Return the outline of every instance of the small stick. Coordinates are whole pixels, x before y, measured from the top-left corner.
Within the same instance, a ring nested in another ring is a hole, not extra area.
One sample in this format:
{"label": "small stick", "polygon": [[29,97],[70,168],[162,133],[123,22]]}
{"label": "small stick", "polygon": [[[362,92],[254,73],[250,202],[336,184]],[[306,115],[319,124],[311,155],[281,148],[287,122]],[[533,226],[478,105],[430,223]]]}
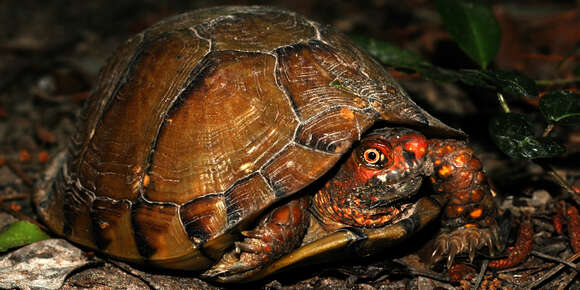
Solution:
{"label": "small stick", "polygon": [[549,123],[544,130],[543,135],[542,133],[542,137],[547,137],[549,134],[554,128],[555,127],[553,123]]}
{"label": "small stick", "polygon": [[30,197],[30,194],[22,193],[12,193],[14,194],[1,195],[0,198],[0,202],[11,200],[24,199]]}
{"label": "small stick", "polygon": [[580,206],[580,196],[564,178],[557,173],[556,172],[551,166],[545,163],[538,160],[536,160],[537,164],[541,166],[549,175],[553,177],[556,182],[565,190],[578,206]]}
{"label": "small stick", "polygon": [[510,113],[510,109],[503,95],[504,94],[502,94],[498,92],[497,94],[498,100],[502,109],[504,112],[505,113]]}
{"label": "small stick", "polygon": [[580,78],[574,78],[570,79],[564,79],[544,80],[537,80],[536,83],[537,85],[546,86],[561,85],[572,84],[578,82],[580,82]]}
{"label": "small stick", "polygon": [[[524,288],[530,289],[536,287],[545,281],[550,278],[566,266],[564,264],[560,264],[552,269],[547,273],[545,275],[534,281],[525,286]],[[580,257],[580,252],[573,255],[566,260],[569,262],[573,262]]]}
{"label": "small stick", "polygon": [[25,220],[33,224],[34,224],[44,231],[48,233],[52,232],[51,231],[43,225],[34,219],[27,216],[19,212],[12,210],[11,208],[0,202],[0,210],[2,210],[16,218],[20,220]]}
{"label": "small stick", "polygon": [[10,160],[6,159],[5,162],[9,169],[20,178],[22,179],[25,184],[32,188],[34,188],[34,182],[28,176],[28,175],[19,168],[12,162]]}
{"label": "small stick", "polygon": [[558,290],[568,289],[567,288],[567,287],[574,279],[577,276],[578,272],[572,272],[567,275],[565,275],[563,279],[562,278],[559,286],[558,284]]}
{"label": "small stick", "polygon": [[450,281],[448,277],[442,274],[433,273],[427,272],[412,268],[409,268],[409,273],[413,275],[421,276],[429,278],[443,282],[449,283]]}
{"label": "small stick", "polygon": [[476,279],[474,287],[471,289],[478,290],[483,279],[484,275],[487,270],[489,262],[488,258],[483,261],[483,263]]}
{"label": "small stick", "polygon": [[506,268],[508,269],[497,270],[494,272],[499,274],[502,273],[507,273],[524,270],[532,270],[536,271],[543,270],[552,266],[552,264],[543,264],[545,265],[540,265],[536,266],[532,265],[521,265],[516,267]]}
{"label": "small stick", "polygon": [[414,275],[421,276],[429,278],[443,282],[445,282],[449,283],[450,281],[447,275],[434,272],[427,271],[423,271],[412,267],[410,266],[406,263],[399,259],[394,259],[393,261],[398,264],[402,266],[406,269],[409,274]]}
{"label": "small stick", "polygon": [[556,257],[544,254],[540,252],[536,251],[532,251],[531,254],[532,254],[539,257],[550,260],[555,261],[562,264],[566,265],[572,268],[574,270],[579,272],[578,265],[575,264],[566,260]]}

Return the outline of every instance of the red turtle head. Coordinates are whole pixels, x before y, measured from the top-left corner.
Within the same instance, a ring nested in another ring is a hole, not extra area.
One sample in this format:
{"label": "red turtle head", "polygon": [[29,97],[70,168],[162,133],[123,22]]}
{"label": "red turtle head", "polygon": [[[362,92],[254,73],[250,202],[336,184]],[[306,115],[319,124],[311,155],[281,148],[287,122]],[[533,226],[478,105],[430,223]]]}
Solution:
{"label": "red turtle head", "polygon": [[428,156],[428,145],[426,137],[417,131],[401,128],[386,128],[372,131],[363,138],[360,143],[354,147],[348,158],[341,166],[336,173],[315,196],[314,205],[318,214],[322,215],[324,219],[330,219],[349,226],[380,227],[392,222],[400,217],[405,210],[413,204],[409,201],[419,189],[424,175],[431,175],[432,169]]}

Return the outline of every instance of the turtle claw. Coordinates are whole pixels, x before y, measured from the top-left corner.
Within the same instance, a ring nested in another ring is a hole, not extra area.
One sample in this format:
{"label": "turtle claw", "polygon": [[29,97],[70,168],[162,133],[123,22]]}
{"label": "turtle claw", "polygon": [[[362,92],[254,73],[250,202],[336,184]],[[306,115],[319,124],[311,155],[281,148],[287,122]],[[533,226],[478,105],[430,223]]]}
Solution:
{"label": "turtle claw", "polygon": [[494,241],[493,236],[494,235],[489,234],[484,237],[486,246],[488,247],[490,256],[495,256],[495,250],[497,243]]}
{"label": "turtle claw", "polygon": [[447,242],[449,241],[447,233],[441,233],[435,242],[436,243],[434,247],[434,249],[431,255],[431,261],[435,262],[441,260],[445,254],[446,253],[448,252],[449,243]]}
{"label": "turtle claw", "polygon": [[245,237],[255,239],[260,239],[264,235],[263,231],[257,230],[253,230],[251,231],[242,231],[241,234]]}
{"label": "turtle claw", "polygon": [[232,265],[236,264],[236,259],[234,255],[230,252],[225,254],[220,261],[211,268],[201,274],[201,277],[206,278],[212,279],[222,275],[227,274]]}
{"label": "turtle claw", "polygon": [[452,266],[455,256],[463,250],[465,243],[456,236],[451,235],[451,237],[448,255],[447,260],[447,267],[449,268]]}
{"label": "turtle claw", "polygon": [[212,279],[217,279],[223,281],[234,281],[240,279],[260,270],[264,262],[268,260],[267,255],[264,255],[263,250],[265,246],[264,242],[262,240],[253,238],[247,238],[242,241],[233,243],[235,244],[234,249],[227,253],[211,268],[202,274],[202,277]]}
{"label": "turtle claw", "polygon": [[238,255],[244,252],[256,254],[260,252],[260,245],[256,244],[257,243],[239,242],[235,242],[235,251]]}
{"label": "turtle claw", "polygon": [[490,256],[494,256],[496,251],[500,249],[499,235],[496,226],[492,226],[487,228],[468,227],[466,228],[457,229],[449,233],[440,233],[435,242],[434,248],[431,255],[431,260],[433,263],[437,262],[446,257],[446,265],[448,268],[452,266],[455,258],[459,253],[467,252],[470,262],[474,260],[477,250],[483,246],[487,246],[489,250]]}
{"label": "turtle claw", "polygon": [[475,241],[477,242],[470,243],[468,247],[469,252],[468,256],[469,256],[470,263],[472,263],[475,257],[476,252],[480,244],[478,240]]}
{"label": "turtle claw", "polygon": [[[223,255],[222,259],[211,268],[200,275],[205,278],[219,280],[222,282],[233,282],[244,278],[260,270],[260,260],[259,256],[253,253],[245,252],[244,250],[246,246],[253,247],[246,243],[236,243],[235,249]],[[245,245],[241,247],[240,245]]]}

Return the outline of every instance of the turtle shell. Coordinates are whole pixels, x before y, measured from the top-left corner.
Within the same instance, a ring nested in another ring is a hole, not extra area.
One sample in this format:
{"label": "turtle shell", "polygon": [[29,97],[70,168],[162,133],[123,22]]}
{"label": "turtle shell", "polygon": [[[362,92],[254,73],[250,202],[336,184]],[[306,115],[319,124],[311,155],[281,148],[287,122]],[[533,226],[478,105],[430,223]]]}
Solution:
{"label": "turtle shell", "polygon": [[231,246],[239,231],[245,228],[274,203],[304,188],[325,174],[366,130],[378,121],[408,125],[450,135],[457,133],[418,107],[384,69],[333,28],[309,20],[292,12],[267,7],[220,7],[195,11],[170,18],[133,37],[116,51],[101,72],[98,82],[81,115],[77,132],[73,137],[65,155],[57,158],[47,182],[39,188],[36,200],[41,216],[54,231],[72,241],[124,260],[148,263],[167,268],[198,270],[207,268]]}

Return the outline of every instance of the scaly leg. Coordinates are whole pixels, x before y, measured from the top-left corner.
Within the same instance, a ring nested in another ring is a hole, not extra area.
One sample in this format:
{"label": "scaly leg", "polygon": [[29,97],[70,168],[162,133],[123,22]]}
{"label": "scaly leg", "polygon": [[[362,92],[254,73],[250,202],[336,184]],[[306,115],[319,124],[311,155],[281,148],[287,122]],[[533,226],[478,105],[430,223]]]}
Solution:
{"label": "scaly leg", "polygon": [[450,267],[456,254],[467,251],[471,260],[473,260],[476,250],[483,246],[488,246],[491,255],[501,246],[499,242],[497,220],[497,209],[493,201],[492,192],[488,184],[486,175],[482,170],[482,164],[473,154],[473,150],[460,141],[454,140],[429,140],[429,147],[430,156],[434,166],[434,173],[431,179],[435,191],[445,193],[448,203],[443,212],[443,229],[437,238],[432,256],[432,261],[436,261],[447,255],[447,266]]}
{"label": "scaly leg", "polygon": [[202,275],[211,278],[215,278],[219,276],[221,281],[235,281],[248,276],[260,270],[267,265],[293,250],[300,245],[307,229],[309,225],[309,214],[307,211],[310,201],[311,196],[305,196],[292,200],[274,209],[262,218],[257,226],[253,230],[241,232],[244,237],[243,241],[235,242],[235,248],[231,251],[225,254],[219,262]]}

